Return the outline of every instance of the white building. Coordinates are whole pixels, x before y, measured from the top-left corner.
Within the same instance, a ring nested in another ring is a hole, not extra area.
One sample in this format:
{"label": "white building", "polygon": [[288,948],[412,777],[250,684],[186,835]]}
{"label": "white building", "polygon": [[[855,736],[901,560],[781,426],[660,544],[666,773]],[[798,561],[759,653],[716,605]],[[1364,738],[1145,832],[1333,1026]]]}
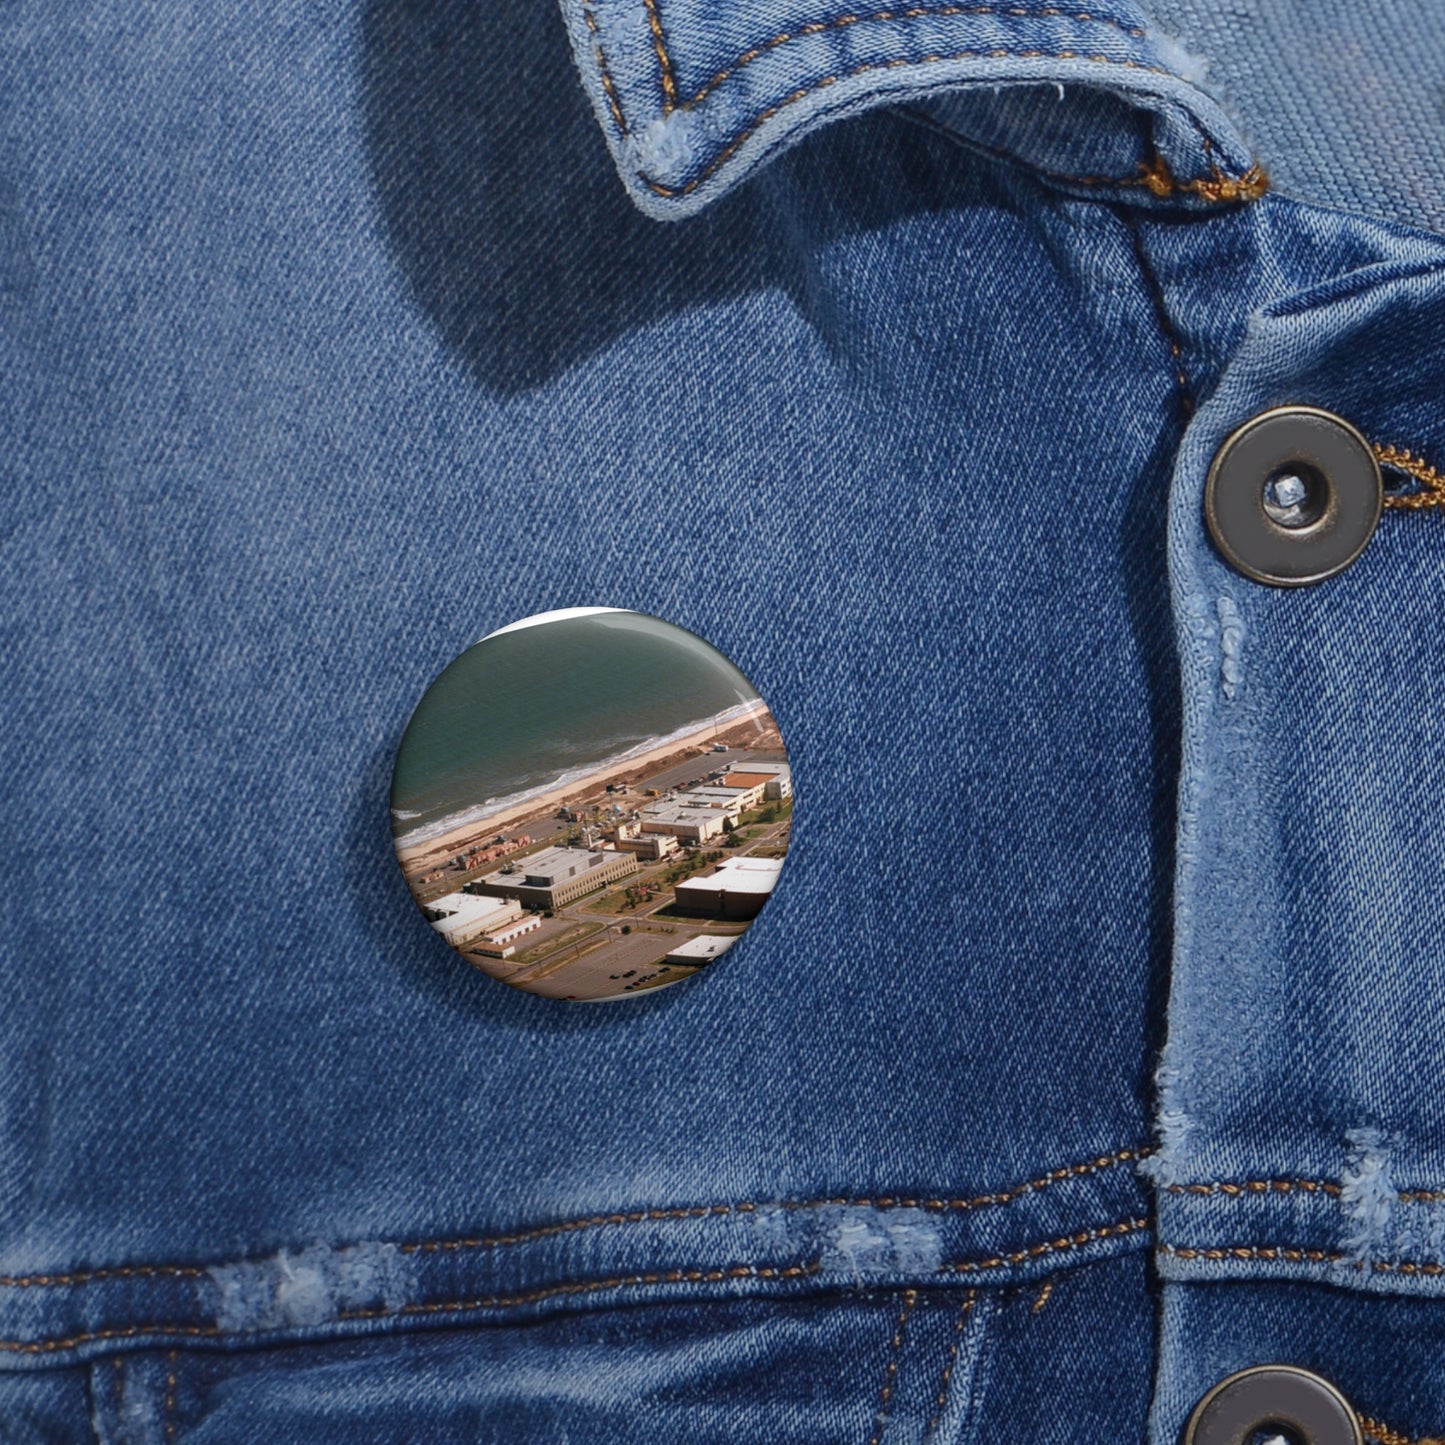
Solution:
{"label": "white building", "polygon": [[457,892],[427,903],[423,908],[433,927],[452,947],[459,948],[475,944],[480,952],[505,958],[515,951],[511,945],[516,938],[540,926],[541,920],[514,901]]}
{"label": "white building", "polygon": [[785,860],[743,856],[726,858],[711,875],[679,882],[675,888],[677,908],[681,911],[719,919],[744,920],[753,918],[760,912],[776,883]]}
{"label": "white building", "polygon": [[649,805],[639,812],[639,823],[643,833],[667,833],[683,841],[703,843],[722,834],[727,815],[720,809],[690,805],[684,800],[669,800]]}
{"label": "white building", "polygon": [[719,935],[701,934],[676,945],[665,957],[665,962],[692,967],[704,965],[725,953],[738,939],[739,935]]}

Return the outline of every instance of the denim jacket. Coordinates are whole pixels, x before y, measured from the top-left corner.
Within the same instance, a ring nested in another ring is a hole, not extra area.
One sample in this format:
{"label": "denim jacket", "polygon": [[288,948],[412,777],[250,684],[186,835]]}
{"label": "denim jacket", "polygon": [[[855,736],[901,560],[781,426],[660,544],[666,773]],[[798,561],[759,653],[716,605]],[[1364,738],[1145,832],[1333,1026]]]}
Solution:
{"label": "denim jacket", "polygon": [[[875,1445],[1178,1440],[1199,1399],[1238,1369],[1287,1363],[1331,1381],[1373,1445],[1405,1445],[1445,1431],[1445,518],[1445,216],[1435,8],[1345,0],[1249,7],[702,0],[565,0],[555,8],[421,0],[241,7],[160,0],[13,0],[0,17],[0,594],[6,871],[0,942],[0,1439],[6,1442],[508,1442]],[[426,684],[474,638],[529,614],[586,604],[636,609],[696,631],[755,681],[787,739],[799,797],[788,867],[758,924],[702,978],[595,1010],[511,992],[461,966],[419,920],[394,866],[385,813],[396,742]],[[1203,493],[1227,437],[1278,406],[1320,407],[1358,430],[1385,480],[1380,521],[1352,565],[1315,585],[1275,587],[1240,572],[1210,536]]]}

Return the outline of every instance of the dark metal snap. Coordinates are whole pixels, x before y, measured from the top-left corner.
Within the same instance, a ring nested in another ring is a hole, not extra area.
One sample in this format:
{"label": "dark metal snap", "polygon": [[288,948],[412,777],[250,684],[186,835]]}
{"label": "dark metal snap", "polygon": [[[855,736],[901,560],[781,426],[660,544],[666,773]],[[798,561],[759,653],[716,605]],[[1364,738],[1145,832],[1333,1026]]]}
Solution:
{"label": "dark metal snap", "polygon": [[1204,507],[1209,530],[1221,553],[1237,570],[1256,581],[1277,586],[1298,586],[1319,582],[1345,569],[1358,558],[1374,534],[1382,508],[1383,485],[1379,466],[1364,436],[1338,416],[1311,406],[1285,406],[1259,413],[1234,432],[1216,453],[1206,481]]}
{"label": "dark metal snap", "polygon": [[1287,1365],[1265,1365],[1242,1370],[1217,1383],[1197,1404],[1184,1431],[1183,1445],[1246,1445],[1262,1432],[1278,1433],[1295,1445],[1363,1445],[1362,1431],[1354,1411],[1335,1387],[1310,1371]]}

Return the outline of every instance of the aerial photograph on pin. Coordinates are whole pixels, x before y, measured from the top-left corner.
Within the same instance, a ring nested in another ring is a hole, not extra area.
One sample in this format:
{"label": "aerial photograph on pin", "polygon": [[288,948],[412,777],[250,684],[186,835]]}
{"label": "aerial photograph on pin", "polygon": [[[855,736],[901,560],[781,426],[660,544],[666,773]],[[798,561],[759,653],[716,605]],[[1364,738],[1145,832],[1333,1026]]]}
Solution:
{"label": "aerial photograph on pin", "polygon": [[392,778],[391,815],[395,848],[408,887],[431,926],[467,963],[505,984],[551,998],[585,1001],[622,998],[678,982],[714,967],[757,917],[777,884],[789,844],[794,793],[787,752],[768,707],[739,670],[700,637],[651,616],[626,610],[591,608],[541,614],[497,631],[463,652],[426,691],[405,730]]}

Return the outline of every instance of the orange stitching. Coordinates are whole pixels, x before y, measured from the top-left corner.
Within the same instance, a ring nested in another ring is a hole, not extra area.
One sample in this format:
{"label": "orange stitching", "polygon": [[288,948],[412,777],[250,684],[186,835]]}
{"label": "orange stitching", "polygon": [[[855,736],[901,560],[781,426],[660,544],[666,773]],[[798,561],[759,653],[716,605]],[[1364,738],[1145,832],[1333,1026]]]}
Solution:
{"label": "orange stitching", "polygon": [[[863,64],[836,75],[829,75],[799,89],[759,113],[697,177],[681,186],[670,187],[638,174],[644,185],[662,197],[682,197],[691,193],[725,163],[763,125],[788,106],[839,81],[875,70],[924,65],[974,58],[1029,58],[1072,59],[1169,76],[1174,74],[1162,67],[1099,55],[1085,55],[1075,51],[1011,50],[996,49],[987,51],[966,50],[947,55],[930,54],[915,60],[901,59]],[[1145,168],[1144,181],[1156,195],[1166,196],[1178,191],[1189,191],[1210,202],[1254,200],[1268,188],[1268,177],[1257,163],[1237,179],[1217,170],[1210,180],[1177,181],[1170,173],[1166,184],[1163,179],[1164,170]]]}
{"label": "orange stitching", "polygon": [[[1023,1184],[969,1198],[950,1199],[891,1196],[863,1197],[840,1196],[807,1201],[784,1201],[776,1206],[788,1210],[808,1210],[841,1206],[882,1209],[913,1208],[936,1212],[962,1212],[984,1207],[1005,1206],[1024,1196],[1070,1178],[1083,1176],[1152,1155],[1154,1149],[1127,1149],[1053,1170]],[[417,1242],[400,1245],[401,1250],[408,1253],[501,1248],[549,1236],[591,1228],[677,1218],[696,1218],[740,1212],[754,1212],[761,1206],[757,1201],[685,1208],[643,1210],[581,1218],[498,1236],[469,1239]]]}
{"label": "orange stitching", "polygon": [[13,1287],[22,1288],[63,1286],[89,1283],[110,1278],[163,1276],[193,1278],[205,1275],[208,1271],[200,1267],[172,1265],[106,1267],[98,1270],[57,1274],[40,1274],[20,1277],[0,1276],[0,1287]]}
{"label": "orange stitching", "polygon": [[672,61],[666,46],[656,0],[645,0],[650,29],[652,33],[654,49],[659,61],[662,87],[664,92],[664,114],[670,113],[676,106],[676,92]]}
{"label": "orange stitching", "polygon": [[904,1336],[907,1319],[917,1300],[918,1292],[915,1288],[905,1291],[890,1346],[890,1351],[878,1409],[876,1413],[876,1427],[869,1445],[880,1445],[882,1434],[887,1422],[887,1408],[893,1392],[898,1368],[898,1360]]}
{"label": "orange stitching", "polygon": [[[1153,1148],[1119,1150],[1111,1154],[1057,1168],[1024,1183],[970,1198],[924,1199],[896,1196],[862,1197],[841,1196],[807,1201],[785,1201],[776,1206],[790,1210],[809,1210],[837,1206],[868,1207],[879,1209],[916,1208],[934,1212],[961,1211],[1007,1205],[1026,1195],[1071,1178],[1080,1177],[1153,1155]],[[599,1227],[755,1212],[764,1205],[751,1201],[690,1207],[656,1208],[583,1217],[497,1236],[401,1243],[398,1247],[402,1253],[447,1252],[481,1249],[499,1249],[547,1237]],[[120,1277],[204,1277],[211,1271],[204,1267],[162,1264],[112,1267],[90,1271],[22,1276],[0,1276],[0,1286],[31,1288],[79,1285]]]}
{"label": "orange stitching", "polygon": [[106,1329],[81,1333],[67,1338],[32,1342],[10,1341],[0,1340],[0,1351],[22,1354],[43,1354],[77,1347],[81,1345],[98,1341],[134,1338],[142,1335],[157,1334],[168,1336],[203,1337],[219,1337],[224,1332],[217,1326],[196,1326],[161,1324],[149,1324]]}
{"label": "orange stitching", "polygon": [[[1221,1194],[1229,1198],[1238,1198],[1248,1194],[1302,1192],[1318,1192],[1338,1197],[1342,1192],[1342,1186],[1332,1181],[1300,1178],[1296,1179],[1278,1179],[1248,1180],[1235,1182],[1217,1181],[1208,1183],[1172,1184],[1165,1186],[1167,1191],[1174,1194],[1204,1195]],[[1445,1189],[1419,1188],[1397,1191],[1398,1201],[1409,1203],[1445,1202]]]}
{"label": "orange stitching", "polygon": [[1125,1235],[1150,1228],[1150,1220],[1143,1218],[1136,1218],[1116,1224],[1085,1231],[1078,1234],[1039,1244],[1010,1254],[972,1261],[963,1261],[946,1264],[940,1267],[940,1272],[957,1273],[969,1273],[1017,1264],[1052,1253],[1076,1249],[1097,1241]]}
{"label": "orange stitching", "polygon": [[[1024,8],[983,5],[912,6],[903,10],[884,10],[865,15],[847,15],[778,34],[740,54],[731,65],[718,72],[685,101],[677,100],[674,64],[667,48],[656,0],[645,0],[664,96],[663,115],[696,107],[725,80],[762,56],[794,40],[862,23],[895,23],[916,18],[945,18],[958,15],[987,15],[1026,18],[1050,17],[1108,26],[1131,38],[1144,39],[1147,32],[1107,17],[1049,7],[1033,11]],[[639,179],[659,196],[678,197],[687,195],[720,168],[753,133],[785,107],[842,79],[875,70],[972,58],[1033,58],[1072,59],[1175,76],[1169,69],[1105,55],[1036,49],[1016,50],[997,48],[986,51],[964,50],[951,55],[927,55],[916,61],[897,59],[860,65],[842,74],[826,76],[759,113],[700,175],[681,187],[669,187],[638,173]],[[1211,178],[1178,182],[1161,156],[1149,164],[1140,163],[1140,178],[1068,177],[1052,172],[1053,177],[1083,184],[1145,185],[1157,196],[1166,197],[1185,190],[1211,202],[1257,199],[1268,187],[1268,176],[1256,162],[1240,177],[1229,177],[1211,160]],[[598,38],[598,27],[589,5],[583,9],[612,116],[622,138],[629,134],[612,76]],[[1207,136],[1202,136],[1207,154],[1213,150]]]}
{"label": "orange stitching", "polygon": [[[1157,167],[1151,163],[1139,162],[1136,168],[1140,174],[1124,177],[1108,175],[1077,175],[1044,167],[1014,151],[955,132],[946,127],[938,126],[927,116],[904,108],[902,113],[918,119],[965,145],[1006,159],[1050,180],[1089,187],[1108,186],[1125,188],[1146,187],[1162,195],[1172,194],[1173,179],[1171,175],[1171,188],[1161,192],[1154,189],[1158,184]],[[1201,131],[1201,138],[1207,151],[1212,153],[1212,146]],[[1025,52],[1031,56],[1040,52]],[[1267,178],[1261,188],[1267,188]]]}
{"label": "orange stitching", "polygon": [[931,1435],[940,1421],[947,1404],[948,1393],[964,1328],[976,1303],[977,1290],[973,1289],[967,1294],[957,1318],[936,1398],[936,1409],[925,1430],[925,1438]]}
{"label": "orange stitching", "polygon": [[1365,1415],[1356,1413],[1362,1432],[1384,1445],[1441,1445],[1441,1441],[1434,1437],[1423,1437],[1418,1440],[1413,1440],[1382,1423]]}
{"label": "orange stitching", "polygon": [[1258,163],[1253,164],[1239,177],[1228,176],[1211,158],[1209,177],[1180,181],[1174,176],[1164,157],[1156,154],[1151,163],[1142,167],[1142,183],[1157,197],[1164,198],[1183,192],[1194,194],[1211,203],[1225,203],[1256,200],[1268,190],[1269,176]]}
{"label": "orange stitching", "polygon": [[394,1308],[345,1311],[337,1315],[338,1320],[381,1318],[394,1314],[408,1315],[463,1312],[482,1309],[499,1309],[541,1302],[552,1298],[582,1295],[620,1288],[682,1283],[715,1283],[735,1279],[791,1279],[816,1274],[822,1270],[821,1260],[804,1265],[778,1266],[739,1265],[707,1270],[681,1269],[549,1286],[522,1294],[404,1305]]}
{"label": "orange stitching", "polygon": [[1160,1244],[1155,1247],[1160,1253],[1187,1260],[1200,1259],[1214,1261],[1230,1259],[1253,1260],[1257,1259],[1339,1263],[1350,1258],[1346,1254],[1321,1250],[1284,1247],[1245,1246],[1198,1248]]}
{"label": "orange stitching", "polygon": [[[1381,464],[1402,471],[1424,485],[1426,490],[1406,495],[1386,495],[1382,501],[1385,507],[1416,509],[1445,506],[1445,476],[1424,461],[1407,450],[1390,445],[1372,444],[1372,452]],[[1445,1198],[1445,1191],[1431,1191],[1434,1198]],[[1421,1195],[1425,1191],[1414,1191]]]}
{"label": "orange stitching", "polygon": [[1031,1308],[1030,1313],[1035,1315],[1041,1312],[1049,1302],[1055,1287],[1055,1281],[1052,1277],[1047,1280]]}
{"label": "orange stitching", "polygon": [[171,1349],[168,1357],[170,1368],[168,1376],[163,1408],[163,1417],[165,1424],[165,1437],[168,1441],[174,1438],[176,1427],[174,1418],[175,1394],[177,1376],[176,1367],[178,1352]]}
{"label": "orange stitching", "polygon": [[1176,1194],[1208,1195],[1218,1193],[1234,1198],[1250,1193],[1322,1192],[1337,1197],[1342,1193],[1342,1185],[1329,1181],[1310,1179],[1264,1179],[1238,1182],[1220,1182],[1189,1184],[1172,1184],[1167,1186],[1167,1191]]}
{"label": "orange stitching", "polygon": [[583,14],[591,36],[594,54],[598,63],[601,79],[613,118],[621,134],[626,135],[627,129],[616,90],[601,47],[597,23],[590,4],[583,4]]}
{"label": "orange stitching", "polygon": [[[1159,1243],[1156,1248],[1160,1253],[1187,1260],[1217,1261],[1234,1259],[1245,1260],[1284,1260],[1292,1262],[1321,1262],[1331,1264],[1353,1262],[1355,1268],[1362,1269],[1366,1264],[1345,1253],[1283,1246],[1182,1247]],[[1375,1272],[1433,1276],[1445,1275],[1445,1265],[1432,1261],[1378,1260],[1369,1262],[1369,1268]]]}
{"label": "orange stitching", "polygon": [[[1033,18],[1043,16],[1107,25],[1132,38],[1145,39],[1146,31],[1108,18],[1050,8],[1036,11],[1015,7],[947,4],[940,6],[914,6],[901,10],[885,10],[863,15],[846,15],[832,20],[805,25],[792,32],[780,33],[744,52],[729,66],[718,72],[691,97],[674,108],[690,109],[698,105],[714,90],[731,76],[765,54],[793,40],[862,23],[895,22],[917,18],[945,18],[963,15],[985,15]],[[669,72],[671,68],[670,57],[666,62]]]}

